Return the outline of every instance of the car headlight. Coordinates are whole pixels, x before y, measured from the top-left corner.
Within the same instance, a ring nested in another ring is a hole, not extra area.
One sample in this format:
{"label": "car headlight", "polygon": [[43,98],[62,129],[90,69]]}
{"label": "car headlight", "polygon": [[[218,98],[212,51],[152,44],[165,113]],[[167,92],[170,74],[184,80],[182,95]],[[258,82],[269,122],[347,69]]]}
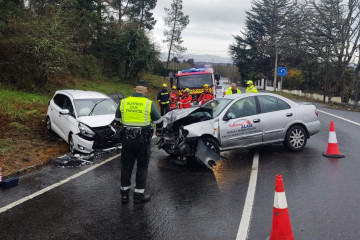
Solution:
{"label": "car headlight", "polygon": [[80,134],[83,135],[87,137],[93,138],[95,135],[95,134],[89,127],[82,123],[79,123],[78,128],[79,126]]}

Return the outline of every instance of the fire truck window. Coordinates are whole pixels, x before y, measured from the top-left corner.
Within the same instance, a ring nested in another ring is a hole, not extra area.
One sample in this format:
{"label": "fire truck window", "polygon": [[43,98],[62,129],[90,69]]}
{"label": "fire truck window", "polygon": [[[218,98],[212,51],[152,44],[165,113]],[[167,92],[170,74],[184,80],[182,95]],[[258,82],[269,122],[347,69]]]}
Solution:
{"label": "fire truck window", "polygon": [[209,74],[196,74],[198,75],[181,76],[179,77],[178,82],[178,88],[182,89],[187,88],[203,88],[203,85],[208,84],[211,86],[213,85],[211,75]]}

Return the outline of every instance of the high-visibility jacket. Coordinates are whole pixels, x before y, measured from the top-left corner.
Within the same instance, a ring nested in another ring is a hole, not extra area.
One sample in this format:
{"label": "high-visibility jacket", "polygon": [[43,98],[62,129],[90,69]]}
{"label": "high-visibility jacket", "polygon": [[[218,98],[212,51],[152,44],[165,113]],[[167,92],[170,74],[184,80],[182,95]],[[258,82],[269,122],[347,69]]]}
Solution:
{"label": "high-visibility jacket", "polygon": [[121,113],[121,123],[126,126],[148,126],[150,125],[152,120],[151,117],[151,109],[152,101],[144,97],[132,97],[132,96],[122,100],[120,106],[119,106]]}
{"label": "high-visibility jacket", "polygon": [[187,96],[185,94],[181,100],[180,98],[180,109],[186,108],[190,108],[191,106],[192,97],[191,95]]}
{"label": "high-visibility jacket", "polygon": [[247,87],[246,89],[246,93],[257,93],[258,92],[257,88],[253,85],[251,87]]}
{"label": "high-visibility jacket", "polygon": [[209,92],[205,93],[205,92],[201,94],[198,100],[200,103],[202,105],[211,100],[214,98],[213,94],[212,94]]}
{"label": "high-visibility jacket", "polygon": [[159,91],[158,94],[157,99],[160,105],[165,105],[169,104],[170,96],[169,92],[166,90],[163,89]]}
{"label": "high-visibility jacket", "polygon": [[173,110],[177,108],[177,105],[178,97],[177,93],[172,93],[171,91],[170,96],[170,110]]}
{"label": "high-visibility jacket", "polygon": [[[232,89],[230,86],[226,91],[225,95],[228,95],[233,94]],[[241,92],[237,87],[237,93],[241,93]]]}

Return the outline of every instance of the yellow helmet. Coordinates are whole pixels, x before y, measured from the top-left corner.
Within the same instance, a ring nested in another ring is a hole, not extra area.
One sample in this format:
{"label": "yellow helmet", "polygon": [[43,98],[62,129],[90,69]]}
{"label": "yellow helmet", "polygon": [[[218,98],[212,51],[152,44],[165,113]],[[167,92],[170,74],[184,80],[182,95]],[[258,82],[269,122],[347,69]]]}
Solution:
{"label": "yellow helmet", "polygon": [[208,84],[204,84],[203,88],[204,87],[205,88],[209,88],[209,85]]}
{"label": "yellow helmet", "polygon": [[165,83],[161,86],[166,87],[167,87],[167,83],[166,85]]}
{"label": "yellow helmet", "polygon": [[187,88],[186,87],[185,92],[189,92],[190,94],[190,90],[191,89]]}
{"label": "yellow helmet", "polygon": [[252,80],[248,80],[247,83],[248,86],[250,84],[253,85],[253,81]]}
{"label": "yellow helmet", "polygon": [[176,90],[177,89],[176,86],[173,86],[172,89]]}

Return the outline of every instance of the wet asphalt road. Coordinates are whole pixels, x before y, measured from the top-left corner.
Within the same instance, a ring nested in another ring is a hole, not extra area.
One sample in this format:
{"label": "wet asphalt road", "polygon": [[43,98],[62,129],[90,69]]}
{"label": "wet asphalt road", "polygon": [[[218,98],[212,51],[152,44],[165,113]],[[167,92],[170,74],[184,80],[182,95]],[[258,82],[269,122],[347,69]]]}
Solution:
{"label": "wet asphalt road", "polygon": [[[147,204],[135,205],[131,202],[123,206],[120,201],[120,158],[115,159],[73,180],[0,214],[0,239],[236,239],[247,191],[252,164],[254,151],[260,151],[259,168],[255,198],[248,239],[265,239],[270,235],[273,207],[275,174],[283,174],[285,189],[293,231],[295,239],[360,239],[360,212],[359,208],[360,196],[360,137],[360,127],[320,112],[321,132],[309,139],[306,147],[302,152],[294,153],[289,152],[280,144],[254,149],[240,150],[223,153],[229,160],[219,164],[213,172],[195,163],[190,163],[186,166],[175,165],[165,152],[152,147],[152,158],[149,169],[148,190],[152,195],[152,200]],[[52,166],[40,171],[21,177],[19,186],[6,190],[0,189],[0,208],[90,167],[64,168]],[[334,121],[340,150],[346,157],[342,159],[329,159],[322,157],[321,153],[326,150],[330,120]],[[360,123],[360,113],[347,112],[330,109],[318,104],[320,110],[339,115]]]}

